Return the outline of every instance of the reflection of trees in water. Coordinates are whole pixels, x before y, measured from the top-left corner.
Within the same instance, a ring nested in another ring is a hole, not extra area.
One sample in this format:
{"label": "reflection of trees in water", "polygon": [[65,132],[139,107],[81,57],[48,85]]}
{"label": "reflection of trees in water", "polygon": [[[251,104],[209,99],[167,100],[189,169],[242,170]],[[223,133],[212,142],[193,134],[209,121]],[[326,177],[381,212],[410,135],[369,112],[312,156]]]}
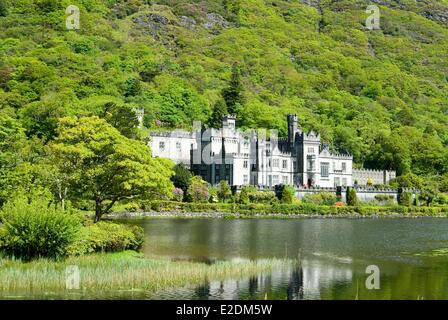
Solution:
{"label": "reflection of trees in water", "polygon": [[298,267],[293,269],[291,273],[290,280],[288,284],[287,291],[287,299],[290,300],[299,300],[303,299],[303,271],[301,266]]}
{"label": "reflection of trees in water", "polygon": [[440,257],[436,259],[432,258],[422,260],[423,265],[417,266],[412,264],[394,263],[379,265],[381,273],[380,276],[380,290],[368,290],[364,284],[368,276],[365,272],[365,268],[360,268],[354,273],[352,282],[333,282],[322,291],[322,298],[327,299],[355,299],[356,297],[361,300],[384,300],[407,299],[413,300],[422,299],[429,300],[448,299],[448,279],[447,275],[448,265],[447,257]]}
{"label": "reflection of trees in water", "polygon": [[195,290],[194,294],[195,298],[204,299],[212,298],[219,299],[263,299],[267,296],[268,299],[278,299],[299,300],[307,298],[310,299],[319,299],[323,290],[335,283],[342,285],[351,284],[353,278],[351,265],[337,266],[326,264],[316,260],[311,261],[303,260],[301,264],[292,266],[288,269],[278,270],[268,274],[263,274],[238,280],[213,281],[204,285],[198,286]]}
{"label": "reflection of trees in water", "polygon": [[207,280],[205,283],[195,288],[194,292],[194,296],[202,300],[208,300],[210,296],[210,284]]}
{"label": "reflection of trees in water", "polygon": [[448,299],[448,279],[447,274],[448,262],[445,257],[423,259],[419,266],[400,263],[392,263],[380,265],[381,275],[380,290],[367,290],[365,286],[367,276],[363,262],[362,265],[345,264],[330,265],[317,260],[303,260],[303,263],[286,270],[277,270],[271,273],[238,280],[210,281],[194,288],[187,288],[175,289],[159,294],[154,298],[213,299],[227,299],[231,300],[244,299],[281,299],[324,299],[328,300],[347,299],[355,299],[358,295],[358,299]]}
{"label": "reflection of trees in water", "polygon": [[249,295],[253,298],[258,291],[258,285],[259,277],[255,276],[249,278],[249,289],[248,287]]}

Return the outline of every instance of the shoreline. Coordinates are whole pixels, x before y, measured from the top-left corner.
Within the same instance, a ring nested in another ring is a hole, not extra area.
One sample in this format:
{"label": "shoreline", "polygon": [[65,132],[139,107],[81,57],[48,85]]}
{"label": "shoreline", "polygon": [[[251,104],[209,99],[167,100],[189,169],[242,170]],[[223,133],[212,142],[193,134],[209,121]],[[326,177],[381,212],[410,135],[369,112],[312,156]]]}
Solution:
{"label": "shoreline", "polygon": [[216,219],[378,219],[382,219],[429,218],[448,218],[447,215],[402,214],[393,213],[385,214],[375,214],[363,215],[358,213],[344,214],[262,214],[264,213],[249,215],[237,213],[213,212],[193,212],[171,211],[162,212],[152,211],[145,211],[143,212],[114,212],[103,217],[106,219],[130,219],[153,218],[199,218]]}

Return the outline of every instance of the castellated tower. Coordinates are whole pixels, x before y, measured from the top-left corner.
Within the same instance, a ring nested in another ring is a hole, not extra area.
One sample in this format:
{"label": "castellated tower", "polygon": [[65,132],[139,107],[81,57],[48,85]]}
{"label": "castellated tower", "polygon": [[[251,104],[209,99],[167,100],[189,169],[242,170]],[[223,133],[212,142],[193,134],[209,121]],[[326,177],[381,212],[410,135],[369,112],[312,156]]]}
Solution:
{"label": "castellated tower", "polygon": [[295,144],[295,140],[296,134],[299,130],[298,129],[298,118],[296,114],[293,115],[291,114],[287,116],[288,130],[288,142],[290,146],[293,146]]}

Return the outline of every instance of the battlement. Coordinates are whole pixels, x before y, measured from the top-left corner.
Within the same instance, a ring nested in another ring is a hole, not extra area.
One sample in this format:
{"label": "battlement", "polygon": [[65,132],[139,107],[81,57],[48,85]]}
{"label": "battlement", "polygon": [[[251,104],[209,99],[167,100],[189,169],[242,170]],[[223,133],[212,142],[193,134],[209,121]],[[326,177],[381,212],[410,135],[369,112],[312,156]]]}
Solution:
{"label": "battlement", "polygon": [[349,154],[335,153],[330,153],[330,157],[333,158],[341,159],[346,160],[352,160],[353,158],[353,156]]}
{"label": "battlement", "polygon": [[189,138],[193,139],[195,138],[195,134],[190,132],[183,131],[165,131],[161,132],[151,132],[149,135],[152,137],[157,137],[176,138]]}

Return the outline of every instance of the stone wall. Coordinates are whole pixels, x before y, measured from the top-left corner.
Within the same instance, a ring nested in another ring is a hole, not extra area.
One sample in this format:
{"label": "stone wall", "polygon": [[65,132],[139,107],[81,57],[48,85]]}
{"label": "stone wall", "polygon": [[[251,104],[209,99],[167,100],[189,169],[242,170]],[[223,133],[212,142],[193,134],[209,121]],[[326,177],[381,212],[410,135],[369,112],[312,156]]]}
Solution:
{"label": "stone wall", "polygon": [[385,185],[389,184],[392,179],[396,178],[396,172],[394,171],[381,170],[359,169],[353,169],[353,181],[355,185],[364,186],[368,186],[369,178],[372,182],[372,185]]}
{"label": "stone wall", "polygon": [[[403,192],[407,192],[411,193],[414,199],[415,199],[419,191],[415,189],[395,188],[382,188],[378,189],[373,187],[365,187],[357,186],[355,188],[359,202],[383,202],[390,201],[395,203],[399,203],[400,196]],[[346,201],[347,188],[341,187],[336,188],[296,188],[296,194],[297,198],[302,199],[307,195],[311,194],[326,193],[331,193],[337,196],[338,195],[340,196],[342,201]],[[381,198],[385,198],[385,200],[380,200]]]}

